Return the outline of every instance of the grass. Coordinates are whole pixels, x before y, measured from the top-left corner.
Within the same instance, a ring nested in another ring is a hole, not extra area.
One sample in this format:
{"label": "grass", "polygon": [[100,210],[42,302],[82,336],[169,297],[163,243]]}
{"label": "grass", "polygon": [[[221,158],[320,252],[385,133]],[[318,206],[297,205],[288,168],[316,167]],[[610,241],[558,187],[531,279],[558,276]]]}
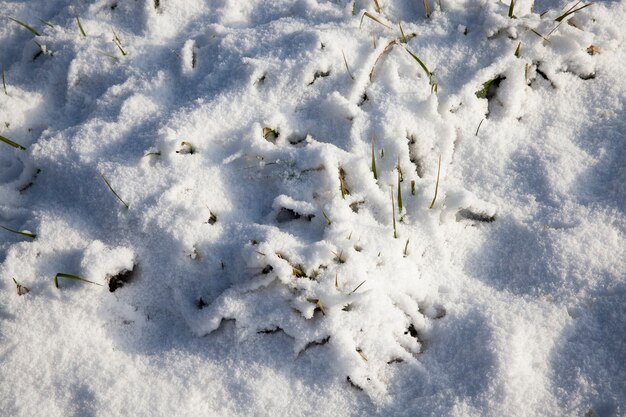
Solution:
{"label": "grass", "polygon": [[415,195],[415,180],[411,180],[411,195]]}
{"label": "grass", "polygon": [[401,187],[402,178],[401,180],[401,172],[402,171],[398,170],[398,176],[397,191],[398,211],[400,215],[402,214],[403,206]]}
{"label": "grass", "polygon": [[345,172],[343,168],[339,168],[339,177],[340,187],[342,198],[343,199],[345,199],[346,194],[350,194],[345,185]]}
{"label": "grass", "polygon": [[82,25],[78,16],[76,16],[77,25],[78,25],[80,32],[83,37],[85,37],[87,36]]}
{"label": "grass", "polygon": [[579,0],[576,4],[569,9],[563,14],[556,18],[555,21],[560,23],[561,22],[567,17],[572,14],[573,14],[590,6],[595,3],[589,3],[580,7],[576,8],[577,5],[581,3],[580,2]]}
{"label": "grass", "polygon": [[381,8],[379,3],[378,0],[373,0],[374,5],[376,12],[380,14],[381,12]]}
{"label": "grass", "polygon": [[125,56],[128,55],[127,54],[125,50],[123,48],[121,44],[121,41],[114,30],[112,29],[113,34],[114,36],[113,41],[118,48],[124,57]]}
{"label": "grass", "polygon": [[401,36],[400,38],[400,42],[406,44],[408,41],[408,39],[404,32],[400,21],[398,21],[398,23],[400,31]]}
{"label": "grass", "polygon": [[0,228],[10,232],[16,234],[24,236],[35,239],[36,237],[38,235],[25,232],[22,232],[8,228],[4,226],[0,225]]}
{"label": "grass", "polygon": [[0,141],[1,141],[13,147],[21,150],[25,150],[27,148],[5,137],[0,135]]}
{"label": "grass", "polygon": [[331,251],[335,256],[334,261],[335,261],[340,264],[346,263],[345,262],[345,257],[343,254],[343,250],[340,250],[339,253],[332,251]]}
{"label": "grass", "polygon": [[404,258],[405,257],[407,257],[408,253],[409,239],[406,240],[408,241],[406,241],[403,253]]}
{"label": "grass", "polygon": [[396,219],[395,214],[395,207],[393,194],[393,190],[391,190],[391,194],[392,210],[392,220],[394,235],[394,239],[398,238],[397,237]]}
{"label": "grass", "polygon": [[378,63],[382,58],[384,56],[389,52],[391,48],[395,45],[397,41],[396,39],[392,39],[392,40],[388,42],[388,43],[378,56],[375,61],[369,74],[369,79],[371,83],[372,80],[374,75],[375,69],[376,68]]}
{"label": "grass", "polygon": [[36,36],[41,36],[41,34],[34,29],[28,25],[14,18],[10,17],[9,18],[9,19],[15,22],[28,30]]}
{"label": "grass", "polygon": [[4,64],[1,64],[1,75],[3,87],[6,96],[8,94],[5,81],[5,77]]}
{"label": "grass", "polygon": [[331,225],[332,222],[331,221],[328,217],[323,209],[321,209],[321,211],[325,220],[327,224],[327,225]]}
{"label": "grass", "polygon": [[405,48],[405,49],[424,71],[426,74],[429,80],[429,85],[430,83],[432,89],[436,92],[438,89],[437,84],[432,82],[432,73],[427,67],[421,59],[415,54],[407,48]]}
{"label": "grass", "polygon": [[479,130],[481,126],[485,119],[481,119],[481,120],[478,126],[476,131],[475,136],[478,136]]}
{"label": "grass", "polygon": [[364,281],[363,281],[355,288],[351,291],[351,294],[356,292],[366,281],[365,279]]}
{"label": "grass", "polygon": [[112,187],[107,179],[101,173],[101,176],[104,181],[109,189],[117,198],[126,208],[127,209],[129,209],[129,205],[120,197]]}
{"label": "grass", "polygon": [[348,74],[353,81],[355,79],[349,68],[347,61],[347,60],[343,51],[342,49],[342,54],[345,66]]}
{"label": "grass", "polygon": [[520,58],[521,52],[520,53],[521,46],[521,42],[519,42],[517,47],[514,53],[514,56],[518,58]]}
{"label": "grass", "polygon": [[423,7],[425,16],[428,18],[430,17],[429,6],[428,7],[428,2],[427,0],[423,0]]}
{"label": "grass", "polygon": [[435,191],[433,199],[429,207],[429,209],[432,209],[434,206],[436,201],[440,176],[441,159],[441,155],[440,154],[439,158],[437,175]]}
{"label": "grass", "polygon": [[54,28],[54,25],[49,22],[46,21],[42,19],[38,18],[38,20],[51,28]]}
{"label": "grass", "polygon": [[359,28],[362,28],[362,25],[365,17],[367,17],[381,25],[389,29],[393,29],[391,27],[386,24],[382,22],[377,18],[368,12],[364,12],[361,18]]}
{"label": "grass", "polygon": [[508,17],[511,18],[515,18],[514,13],[515,0],[511,0],[510,3],[508,11]]}
{"label": "grass", "polygon": [[63,273],[57,273],[54,278],[55,288],[59,288],[58,278],[62,278],[85,282],[100,286],[102,286],[101,284],[91,281],[75,275]]}
{"label": "grass", "polygon": [[30,290],[26,287],[18,283],[15,279],[16,278],[12,278],[16,286],[17,295],[19,296],[27,294]]}
{"label": "grass", "polygon": [[374,144],[374,136],[372,133],[372,140],[371,159],[371,170],[373,174],[375,180],[378,180],[376,165],[375,157]]}

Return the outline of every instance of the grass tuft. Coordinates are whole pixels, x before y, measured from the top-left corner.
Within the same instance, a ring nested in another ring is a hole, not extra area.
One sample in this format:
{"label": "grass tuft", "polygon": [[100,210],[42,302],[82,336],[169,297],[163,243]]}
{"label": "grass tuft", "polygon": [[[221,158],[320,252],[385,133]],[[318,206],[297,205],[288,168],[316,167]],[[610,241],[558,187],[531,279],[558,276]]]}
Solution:
{"label": "grass tuft", "polygon": [[0,135],[0,141],[1,141],[13,147],[21,150],[25,150],[27,148],[5,137]]}
{"label": "grass tuft", "polygon": [[115,195],[120,202],[122,202],[126,208],[127,209],[129,209],[129,205],[120,197],[112,187],[109,182],[104,176],[105,175],[100,174],[102,178],[111,192]]}
{"label": "grass tuft", "polygon": [[429,209],[432,209],[434,206],[436,201],[438,190],[439,181],[440,177],[441,157],[441,154],[439,157],[438,168],[436,183],[435,193],[432,201],[429,207]]}
{"label": "grass tuft", "polygon": [[4,226],[0,225],[0,228],[15,234],[17,234],[31,238],[36,238],[36,236],[38,235],[25,232],[23,232],[11,229]]}
{"label": "grass tuft", "polygon": [[76,16],[77,25],[78,25],[80,32],[83,37],[85,37],[87,36],[82,25],[78,16]]}
{"label": "grass tuft", "polygon": [[58,278],[62,278],[80,281],[90,283],[95,285],[102,286],[101,284],[91,281],[75,275],[63,273],[57,273],[54,278],[54,282],[57,289],[58,287],[59,289]]}
{"label": "grass tuft", "polygon": [[28,25],[14,18],[10,17],[9,18],[9,19],[15,22],[28,30],[36,36],[41,36],[39,32],[38,32],[34,29]]}

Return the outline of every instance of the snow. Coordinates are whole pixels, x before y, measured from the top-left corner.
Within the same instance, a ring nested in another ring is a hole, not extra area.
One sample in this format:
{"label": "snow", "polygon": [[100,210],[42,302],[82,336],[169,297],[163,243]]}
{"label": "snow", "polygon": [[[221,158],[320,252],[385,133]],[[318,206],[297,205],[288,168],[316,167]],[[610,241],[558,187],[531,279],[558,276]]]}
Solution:
{"label": "snow", "polygon": [[[626,93],[625,2],[597,2],[556,22],[575,2],[519,0],[510,19],[508,2],[448,0],[430,3],[427,18],[421,1],[391,0],[345,0],[100,0],[78,3],[33,0],[28,2],[2,2],[1,52],[6,88],[0,91],[0,135],[27,148],[22,150],[0,141],[0,227],[0,289],[0,414],[8,416],[221,415],[261,415],[624,416],[626,411]],[[39,37],[8,17],[32,26]]]}

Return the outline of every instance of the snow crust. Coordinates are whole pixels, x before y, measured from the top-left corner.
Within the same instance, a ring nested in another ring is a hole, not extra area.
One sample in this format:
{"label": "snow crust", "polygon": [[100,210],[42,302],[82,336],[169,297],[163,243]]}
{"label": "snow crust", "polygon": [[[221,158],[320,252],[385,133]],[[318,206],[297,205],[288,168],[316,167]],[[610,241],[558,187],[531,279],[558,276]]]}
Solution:
{"label": "snow crust", "polygon": [[[27,149],[0,142],[0,310],[0,415],[13,416],[221,415],[560,416],[623,416],[626,412],[626,55],[625,40],[626,2],[597,2],[556,22],[575,2],[518,0],[509,18],[509,2],[449,0],[430,2],[428,18],[421,1],[273,0],[102,0],[75,2],[33,0],[28,2],[1,2],[0,53],[6,87],[0,91],[0,134]],[[39,37],[8,17],[32,26]]]}

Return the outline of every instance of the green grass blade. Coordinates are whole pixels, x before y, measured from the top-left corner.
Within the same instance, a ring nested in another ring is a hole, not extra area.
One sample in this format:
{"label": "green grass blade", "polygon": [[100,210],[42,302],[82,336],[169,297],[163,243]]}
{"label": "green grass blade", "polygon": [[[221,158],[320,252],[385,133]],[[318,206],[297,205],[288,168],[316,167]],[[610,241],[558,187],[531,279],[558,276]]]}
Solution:
{"label": "green grass blade", "polygon": [[421,59],[407,48],[405,48],[406,50],[421,67],[429,78],[429,81],[432,81],[432,74]]}
{"label": "green grass blade", "polygon": [[321,211],[325,220],[327,224],[327,225],[331,225],[332,222],[331,221],[328,217],[323,209],[321,209]]}
{"label": "green grass blade", "polygon": [[364,12],[364,13],[361,18],[359,28],[361,28],[363,23],[364,17],[367,17],[385,27],[389,29],[393,29],[391,27],[382,22],[377,18],[368,12]]}
{"label": "green grass blade", "polygon": [[560,16],[555,19],[556,22],[560,22],[564,19],[570,15],[575,13],[590,6],[595,3],[592,2],[592,3],[587,4],[580,7],[576,9],[570,8],[567,12]]}
{"label": "green grass blade", "polygon": [[372,142],[371,161],[371,169],[375,180],[377,180],[378,179],[377,174],[376,163],[375,159],[374,144],[374,136],[372,133]]}
{"label": "green grass blade", "polygon": [[515,0],[511,0],[508,11],[508,17],[510,18],[514,18],[513,11],[514,13]]}
{"label": "green grass blade", "polygon": [[76,20],[81,34],[84,38],[85,37],[87,36],[82,25],[78,16],[76,16]]}
{"label": "green grass blade", "polygon": [[15,230],[9,228],[4,226],[0,225],[0,228],[10,232],[13,233],[31,238],[36,238],[36,234],[26,233],[28,232],[22,232]]}
{"label": "green grass blade", "polygon": [[51,28],[54,28],[54,25],[49,22],[45,21],[45,20],[38,18],[39,22],[40,21]]}
{"label": "green grass blade", "polygon": [[400,21],[398,21],[398,23],[401,35],[400,40],[400,42],[406,44],[408,40],[404,32]]}
{"label": "green grass blade", "polygon": [[21,150],[25,150],[27,148],[5,137],[0,135],[0,141],[1,141],[13,147]]}
{"label": "green grass blade", "polygon": [[15,22],[28,30],[36,36],[41,36],[39,32],[38,32],[34,29],[26,24],[14,18],[9,17],[9,19],[14,21]]}
{"label": "green grass blade", "polygon": [[441,157],[441,154],[439,157],[438,168],[436,183],[435,193],[432,201],[429,207],[429,209],[432,209],[433,208],[437,197],[439,181],[440,177]]}
{"label": "green grass blade", "polygon": [[109,189],[117,198],[119,201],[123,203],[126,208],[129,209],[129,205],[120,197],[112,187],[107,179],[101,174],[101,176]]}
{"label": "green grass blade", "polygon": [[75,275],[63,273],[57,273],[54,278],[54,282],[57,289],[58,287],[59,289],[58,278],[62,278],[80,281],[90,283],[95,285],[102,286],[101,284],[91,281]]}
{"label": "green grass blade", "polygon": [[397,195],[398,202],[398,206],[399,214],[401,215],[402,213],[403,205],[401,187],[401,175],[399,170],[398,175]]}
{"label": "green grass blade", "polygon": [[391,189],[391,193],[392,211],[392,220],[394,236],[394,239],[397,238],[396,220],[395,213],[395,206],[394,202],[393,189]]}
{"label": "green grass blade", "polygon": [[518,58],[520,57],[521,53],[521,42],[519,42],[517,47],[514,53],[514,56]]}
{"label": "green grass blade", "polygon": [[4,64],[2,64],[1,67],[1,74],[2,82],[5,94],[5,95],[9,95],[8,94],[5,81],[5,77]]}

